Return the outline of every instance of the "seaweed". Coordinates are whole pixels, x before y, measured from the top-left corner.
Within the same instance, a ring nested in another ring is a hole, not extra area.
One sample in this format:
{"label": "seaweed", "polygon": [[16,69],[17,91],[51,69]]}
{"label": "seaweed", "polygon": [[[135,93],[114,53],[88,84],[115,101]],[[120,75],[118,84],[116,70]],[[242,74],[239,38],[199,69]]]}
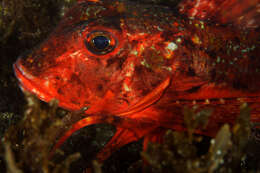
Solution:
{"label": "seaweed", "polygon": [[[72,141],[72,145],[67,145],[64,151],[58,150],[56,157],[51,158],[50,153],[52,148],[55,143],[57,137],[70,127],[71,122],[77,121],[80,116],[81,112],[68,112],[57,107],[58,103],[58,100],[53,100],[47,104],[40,101],[30,93],[25,93],[26,97],[27,105],[24,112],[23,118],[17,123],[9,127],[2,140],[0,147],[1,154],[6,163],[4,168],[2,168],[3,172],[41,172],[50,172],[54,173],[65,172],[70,172],[71,163],[77,161],[81,156],[73,146],[77,145]],[[99,143],[98,139],[101,137],[104,141],[104,135],[97,135],[97,140],[91,139],[92,143]],[[81,140],[88,135],[83,134],[77,135],[77,140]],[[89,128],[86,133],[93,135],[93,128]],[[76,168],[80,173],[86,168],[83,164],[82,168]],[[74,149],[71,154],[67,152],[70,148]],[[106,133],[107,138],[111,137],[112,134]],[[96,162],[95,170],[99,170]],[[96,127],[97,131],[100,128]],[[80,148],[83,150],[83,146]]]}
{"label": "seaweed", "polygon": [[[250,122],[250,109],[245,102],[241,106],[240,114],[236,122],[232,128],[227,124],[223,125],[221,129],[218,132],[215,138],[210,139],[210,143],[207,151],[201,154],[195,144],[199,141],[201,141],[203,137],[199,135],[191,134],[189,130],[185,132],[168,131],[165,136],[163,144],[156,144],[150,143],[148,147],[147,151],[142,152],[142,156],[148,164],[144,167],[144,172],[193,172],[202,173],[207,172],[211,173],[215,172],[219,173],[226,172],[259,172],[259,166],[252,168],[247,167],[246,164],[240,164],[246,161],[248,147],[251,146],[253,136],[251,134],[252,125]],[[190,117],[194,117],[194,112],[190,111]],[[186,129],[190,129],[196,130],[190,126]]]}
{"label": "seaweed", "polygon": [[[252,133],[253,125],[250,121],[250,109],[246,103],[242,103],[239,117],[235,124],[231,127],[227,124],[222,126],[215,138],[211,138],[195,134],[195,129],[199,126],[206,126],[207,120],[211,113],[211,109],[205,109],[198,111],[197,106],[190,108],[184,108],[185,124],[187,131],[183,132],[168,130],[164,137],[163,144],[153,143],[149,143],[147,150],[141,152],[140,142],[131,144],[116,152],[103,166],[94,160],[94,154],[103,147],[106,142],[113,134],[113,128],[104,125],[86,128],[69,139],[53,158],[50,158],[50,152],[55,140],[62,132],[70,127],[71,122],[76,122],[81,113],[79,112],[68,112],[57,107],[58,101],[54,100],[47,104],[41,102],[31,94],[26,94],[27,105],[23,118],[19,123],[9,127],[2,140],[1,153],[6,162],[6,166],[7,172],[50,172],[54,173],[65,172],[81,172],[87,168],[94,168],[91,170],[98,173],[103,172],[166,172],[196,172],[200,173],[209,172],[255,172],[259,171],[259,160],[255,162],[255,166],[248,166],[248,154],[251,154],[248,149],[252,150],[252,143],[258,143],[255,147],[259,146],[259,142]],[[127,161],[126,156],[130,157],[130,153],[140,153],[141,159],[138,155],[132,154],[133,158]],[[79,141],[83,142],[79,145]]]}

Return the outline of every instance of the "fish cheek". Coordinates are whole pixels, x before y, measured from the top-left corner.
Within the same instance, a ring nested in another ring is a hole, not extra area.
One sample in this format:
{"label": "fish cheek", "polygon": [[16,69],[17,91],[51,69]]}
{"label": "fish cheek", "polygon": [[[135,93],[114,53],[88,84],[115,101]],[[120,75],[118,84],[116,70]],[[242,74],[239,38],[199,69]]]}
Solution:
{"label": "fish cheek", "polygon": [[[103,67],[99,64],[95,66],[96,65],[92,64],[91,68],[84,68],[84,70],[81,70],[79,73],[78,77],[80,82],[82,86],[84,86],[86,90],[89,90],[91,95],[95,97],[99,97],[102,98],[105,94],[108,88],[108,85],[109,77],[105,76],[105,71]],[[90,65],[89,63],[88,66]]]}
{"label": "fish cheek", "polygon": [[73,72],[69,80],[65,82],[64,81],[57,85],[57,93],[60,97],[62,99],[61,101],[69,102],[78,105],[83,106],[87,104],[88,103],[88,99],[90,95],[89,91],[86,88],[84,84],[80,79],[78,75],[74,73]]}

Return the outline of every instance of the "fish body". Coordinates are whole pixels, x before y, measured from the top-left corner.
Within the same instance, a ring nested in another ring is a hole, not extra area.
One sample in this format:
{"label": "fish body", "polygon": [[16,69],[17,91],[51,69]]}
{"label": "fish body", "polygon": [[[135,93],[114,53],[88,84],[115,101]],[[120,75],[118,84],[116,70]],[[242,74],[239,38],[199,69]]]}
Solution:
{"label": "fish body", "polygon": [[[145,146],[150,141],[160,141],[165,129],[184,130],[183,106],[199,105],[201,109],[208,107],[214,108],[206,128],[197,129],[197,133],[214,136],[219,128],[225,123],[233,124],[238,114],[240,102],[248,102],[252,110],[251,121],[260,123],[260,85],[259,32],[250,24],[248,28],[235,27],[236,21],[233,25],[200,20],[200,16],[195,15],[191,17],[174,13],[170,8],[125,1],[79,1],[66,15],[47,40],[29,54],[18,59],[14,66],[14,70],[22,88],[35,94],[42,100],[48,102],[53,99],[59,100],[59,106],[72,111],[88,108],[85,112],[86,117],[74,125],[60,140],[55,148],[59,147],[73,132],[85,126],[104,122],[114,124],[117,128],[116,134],[98,156],[99,160],[104,160],[116,149],[128,143],[144,137]],[[189,1],[185,1],[180,5],[183,12]]]}

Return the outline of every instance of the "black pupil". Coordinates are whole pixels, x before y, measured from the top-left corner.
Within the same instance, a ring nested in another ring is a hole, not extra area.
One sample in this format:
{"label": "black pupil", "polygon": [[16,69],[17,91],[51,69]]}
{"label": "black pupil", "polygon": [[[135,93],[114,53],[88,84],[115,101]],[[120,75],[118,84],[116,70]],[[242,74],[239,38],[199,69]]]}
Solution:
{"label": "black pupil", "polygon": [[96,37],[92,39],[94,40],[92,40],[94,45],[96,49],[102,50],[107,48],[109,45],[110,41],[107,37],[103,36],[96,36]]}

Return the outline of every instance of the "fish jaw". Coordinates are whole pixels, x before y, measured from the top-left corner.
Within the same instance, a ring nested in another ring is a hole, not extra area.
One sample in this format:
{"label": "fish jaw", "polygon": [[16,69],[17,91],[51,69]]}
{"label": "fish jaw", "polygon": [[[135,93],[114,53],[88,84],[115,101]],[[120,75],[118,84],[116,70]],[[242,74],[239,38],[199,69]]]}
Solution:
{"label": "fish jaw", "polygon": [[[34,94],[43,101],[48,102],[54,99],[59,100],[59,106],[66,109],[71,111],[80,110],[85,107],[91,107],[91,114],[102,110],[97,108],[96,104],[102,103],[105,110],[105,104],[113,102],[115,106],[114,95],[101,79],[103,79],[102,72],[102,67],[100,73],[94,70],[98,69],[97,68],[94,62],[90,60],[87,62],[82,61],[81,62],[82,58],[78,57],[79,58],[71,57],[73,53],[76,57],[76,52],[72,53],[67,53],[57,58],[59,62],[55,66],[48,68],[44,69],[44,73],[42,73],[40,68],[35,71],[27,63],[27,59],[19,58],[13,66],[15,74],[19,81],[21,89],[30,92]],[[88,70],[84,70],[86,66],[94,67]],[[100,84],[102,87],[100,90],[98,87]],[[106,100],[106,103],[103,103],[103,100]],[[79,52],[78,55],[82,55]]]}
{"label": "fish jaw", "polygon": [[[22,65],[20,57],[15,64],[13,66],[16,78],[19,80],[19,85],[23,92],[24,91],[29,92],[35,95],[41,100],[45,102],[48,102],[54,99],[58,99],[59,100],[55,95],[56,95],[56,92],[54,88],[49,85],[49,81],[45,79],[45,80],[32,75],[29,71],[27,71],[25,67]],[[70,110],[79,110],[80,108],[80,106],[74,104],[63,102],[59,102],[59,105]]]}

